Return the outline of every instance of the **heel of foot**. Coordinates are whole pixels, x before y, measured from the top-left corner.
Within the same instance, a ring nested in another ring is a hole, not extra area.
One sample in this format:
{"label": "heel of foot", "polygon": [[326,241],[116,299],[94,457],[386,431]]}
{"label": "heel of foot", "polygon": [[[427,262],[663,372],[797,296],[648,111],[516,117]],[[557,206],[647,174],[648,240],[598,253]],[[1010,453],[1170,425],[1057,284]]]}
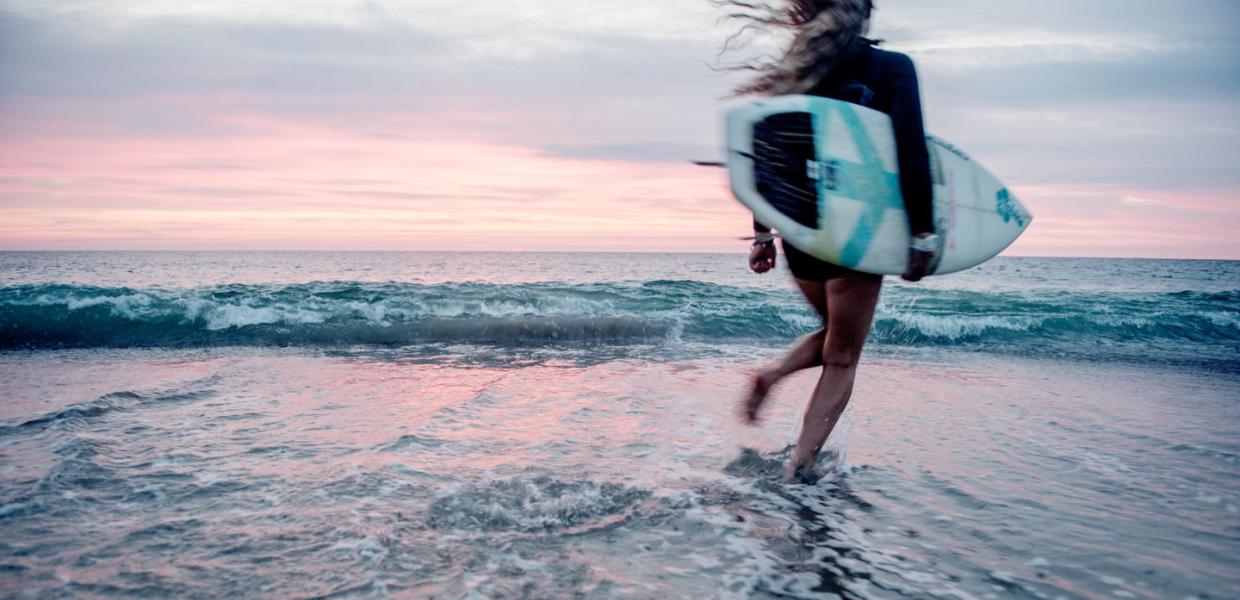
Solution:
{"label": "heel of foot", "polygon": [[812,485],[817,483],[821,477],[812,466],[801,465],[795,468],[787,478],[787,483],[807,485]]}

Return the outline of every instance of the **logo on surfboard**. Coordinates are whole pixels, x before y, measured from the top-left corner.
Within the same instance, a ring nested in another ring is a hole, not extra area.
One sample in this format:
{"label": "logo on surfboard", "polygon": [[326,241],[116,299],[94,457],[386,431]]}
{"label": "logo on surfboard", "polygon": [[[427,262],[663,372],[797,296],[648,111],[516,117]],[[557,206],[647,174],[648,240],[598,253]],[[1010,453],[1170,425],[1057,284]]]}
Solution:
{"label": "logo on surfboard", "polygon": [[1014,202],[1011,193],[1007,188],[1002,188],[996,194],[997,210],[998,214],[1002,217],[1005,223],[1015,221],[1017,225],[1023,228],[1026,224],[1027,218],[1019,209]]}
{"label": "logo on surfboard", "polygon": [[825,161],[811,160],[806,160],[806,174],[808,179],[816,181],[821,180],[825,180],[825,185],[828,190],[835,191],[839,188],[839,176],[840,164],[838,160],[833,159]]}

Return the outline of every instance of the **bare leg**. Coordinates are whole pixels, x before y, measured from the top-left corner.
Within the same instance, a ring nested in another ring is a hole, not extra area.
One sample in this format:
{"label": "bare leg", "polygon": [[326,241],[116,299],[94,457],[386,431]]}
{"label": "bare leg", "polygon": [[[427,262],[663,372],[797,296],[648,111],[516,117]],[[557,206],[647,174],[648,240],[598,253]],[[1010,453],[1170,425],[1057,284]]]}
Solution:
{"label": "bare leg", "polygon": [[798,340],[780,362],[755,374],[752,381],[751,394],[742,407],[743,417],[749,423],[756,422],[758,412],[765,401],[772,387],[779,381],[794,372],[822,365],[822,350],[826,341],[827,309],[825,284],[818,282],[796,279],[798,286],[808,302],[823,320],[824,328]]}
{"label": "bare leg", "polygon": [[823,370],[804,417],[802,429],[789,462],[786,478],[792,482],[797,468],[813,465],[819,452],[848,404],[854,383],[857,363],[874,315],[882,280],[880,276],[859,276],[831,280],[826,285],[829,314],[826,342],[823,347],[821,357]]}
{"label": "bare leg", "polygon": [[772,387],[783,378],[794,372],[821,365],[821,356],[826,337],[826,330],[822,329],[798,340],[780,362],[753,375],[750,395],[743,407],[743,416],[748,423],[757,422],[757,414],[764,403]]}

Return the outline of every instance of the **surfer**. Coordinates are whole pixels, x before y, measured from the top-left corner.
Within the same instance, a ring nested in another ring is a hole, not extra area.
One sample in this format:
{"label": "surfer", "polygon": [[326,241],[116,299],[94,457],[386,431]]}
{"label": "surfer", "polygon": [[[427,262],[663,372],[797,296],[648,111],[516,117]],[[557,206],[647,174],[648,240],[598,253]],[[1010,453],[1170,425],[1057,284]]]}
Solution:
{"label": "surfer", "polygon": [[[748,1],[724,0],[719,4],[762,13],[739,15],[752,20],[755,26],[786,27],[793,36],[780,61],[755,67],[757,76],[736,90],[738,95],[813,94],[859,104],[889,114],[896,137],[901,189],[912,235],[904,279],[917,282],[927,273],[936,244],[932,213],[932,183],[916,72],[912,61],[904,54],[881,50],[867,36],[873,5],[872,0],[787,0],[778,4],[757,4]],[[814,466],[819,453],[849,402],[861,351],[873,319],[883,276],[858,272],[819,260],[783,241],[783,251],[798,288],[823,321],[824,328],[798,341],[780,362],[754,375],[751,393],[743,404],[743,418],[754,424],[772,386],[792,372],[815,367],[822,368],[785,473],[787,481],[807,483],[815,480]],[[754,220],[755,237],[748,260],[752,270],[762,274],[774,268],[777,254],[771,229]]]}

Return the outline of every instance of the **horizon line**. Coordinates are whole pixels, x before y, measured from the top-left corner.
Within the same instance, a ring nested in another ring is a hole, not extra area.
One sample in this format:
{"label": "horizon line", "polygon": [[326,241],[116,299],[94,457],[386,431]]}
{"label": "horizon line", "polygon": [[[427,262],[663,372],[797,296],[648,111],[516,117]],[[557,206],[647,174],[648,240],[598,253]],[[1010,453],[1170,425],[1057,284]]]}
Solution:
{"label": "horizon line", "polygon": [[[453,249],[387,250],[365,249],[0,249],[0,253],[204,253],[364,253],[443,254],[447,253],[464,254],[613,254],[617,255],[636,254],[714,255],[729,256],[745,255],[746,251],[726,252],[667,250],[470,250]],[[1141,256],[1082,255],[1076,256],[1038,255],[1009,255],[1001,254],[992,258],[1049,259],[1077,260],[1082,259],[1143,260],[1234,262],[1240,261],[1240,258]]]}

